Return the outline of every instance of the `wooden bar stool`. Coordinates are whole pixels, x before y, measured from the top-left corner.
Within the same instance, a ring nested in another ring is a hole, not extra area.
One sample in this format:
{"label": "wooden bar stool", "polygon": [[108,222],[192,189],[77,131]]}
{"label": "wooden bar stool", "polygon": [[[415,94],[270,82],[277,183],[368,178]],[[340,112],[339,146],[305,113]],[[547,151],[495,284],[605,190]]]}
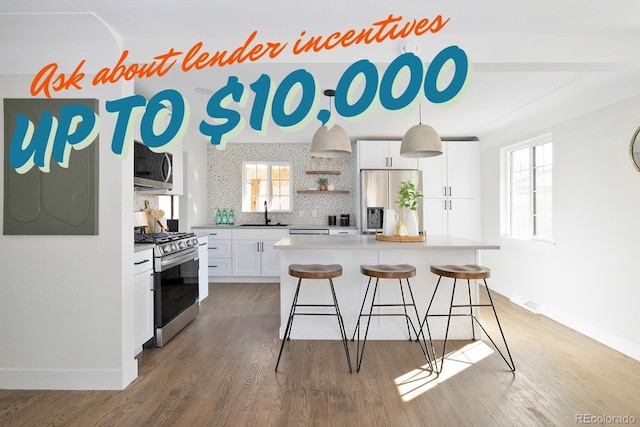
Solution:
{"label": "wooden bar stool", "polygon": [[[511,371],[515,373],[515,366],[496,312],[486,280],[490,275],[490,269],[486,267],[473,264],[467,265],[453,265],[431,266],[430,271],[439,276],[438,280],[430,301],[423,321],[421,325],[421,331],[426,326],[437,374],[441,372],[446,352],[446,347],[451,317],[458,316],[463,316],[470,317],[471,323],[473,340],[476,340],[474,328],[474,321],[479,325],[508,366]],[[504,343],[509,360],[508,360],[482,325],[477,317],[473,313],[473,307],[491,307],[493,312]],[[454,279],[452,290],[450,306],[448,314],[430,314],[430,309],[438,289],[442,277],[448,277]],[[428,317],[447,317],[447,323],[442,353],[442,358],[439,371],[437,368],[437,359],[428,322]],[[470,280],[483,280],[490,304],[472,304],[471,293]],[[469,304],[454,304],[454,297],[456,284],[458,279],[466,279],[467,283]],[[469,307],[469,313],[452,313],[452,309],[462,307]]]}
{"label": "wooden bar stool", "polygon": [[[349,372],[353,372],[349,352],[347,338],[343,320],[339,307],[332,279],[342,275],[342,266],[337,264],[324,265],[318,264],[291,264],[289,267],[289,275],[298,278],[298,281],[291,308],[275,369],[277,371],[286,340],[290,340],[290,337],[294,316],[302,315],[336,316],[337,317],[344,348],[349,368]],[[328,279],[334,304],[298,304],[298,298],[300,291],[302,279]],[[320,311],[310,312],[306,311],[302,312],[297,312],[297,307],[335,307],[335,313],[319,312]]]}
{"label": "wooden bar stool", "polygon": [[[394,316],[401,316],[405,317],[408,335],[408,339],[412,342],[411,328],[424,355],[430,364],[426,342],[424,342],[424,346],[419,340],[419,333],[416,329],[412,320],[407,312],[407,307],[413,307],[417,325],[420,321],[411,288],[409,278],[416,276],[416,270],[414,266],[406,264],[398,265],[361,265],[360,270],[362,274],[369,277],[367,286],[354,332],[351,340],[354,341],[357,332],[357,372],[361,371],[360,370],[370,324],[371,317]],[[379,279],[398,279],[402,298],[402,304],[375,304],[375,299],[378,289]],[[373,314],[374,307],[403,307],[404,313],[381,313]],[[372,278],[376,279],[372,295],[368,314],[363,314],[364,309],[369,291]],[[362,317],[368,317],[367,324],[362,344],[362,349],[360,346],[360,325]],[[410,298],[410,302],[406,303],[403,287],[402,279],[405,279]]]}

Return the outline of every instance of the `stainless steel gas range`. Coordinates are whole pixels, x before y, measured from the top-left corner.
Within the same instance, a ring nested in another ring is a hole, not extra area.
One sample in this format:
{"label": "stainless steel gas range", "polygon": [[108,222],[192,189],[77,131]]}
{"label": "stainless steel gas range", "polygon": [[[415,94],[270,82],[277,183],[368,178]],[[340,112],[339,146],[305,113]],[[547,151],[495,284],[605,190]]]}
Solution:
{"label": "stainless steel gas range", "polygon": [[199,261],[198,254],[198,243],[195,233],[170,232],[168,233],[134,234],[135,243],[150,243],[155,245],[154,250],[154,311],[155,337],[144,347],[162,347],[200,314],[199,313],[198,272]]}

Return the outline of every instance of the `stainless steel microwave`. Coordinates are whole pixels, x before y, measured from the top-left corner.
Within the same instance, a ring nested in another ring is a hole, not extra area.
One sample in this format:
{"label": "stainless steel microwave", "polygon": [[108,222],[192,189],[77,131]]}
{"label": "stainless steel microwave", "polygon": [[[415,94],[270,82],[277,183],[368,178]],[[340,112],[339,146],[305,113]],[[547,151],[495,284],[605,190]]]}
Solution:
{"label": "stainless steel microwave", "polygon": [[153,151],[141,142],[135,140],[134,147],[134,187],[137,189],[171,189],[173,185],[173,159],[171,153],[158,153]]}

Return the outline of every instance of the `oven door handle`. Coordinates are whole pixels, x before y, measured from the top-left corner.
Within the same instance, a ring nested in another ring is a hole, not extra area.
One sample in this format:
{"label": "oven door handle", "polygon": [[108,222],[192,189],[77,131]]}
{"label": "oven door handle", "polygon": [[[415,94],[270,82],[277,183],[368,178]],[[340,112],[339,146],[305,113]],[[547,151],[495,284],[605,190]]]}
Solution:
{"label": "oven door handle", "polygon": [[160,260],[160,266],[162,268],[158,271],[163,271],[172,268],[181,264],[187,261],[198,261],[199,259],[197,250],[193,251],[189,251],[188,253],[175,257],[173,257],[167,260]]}

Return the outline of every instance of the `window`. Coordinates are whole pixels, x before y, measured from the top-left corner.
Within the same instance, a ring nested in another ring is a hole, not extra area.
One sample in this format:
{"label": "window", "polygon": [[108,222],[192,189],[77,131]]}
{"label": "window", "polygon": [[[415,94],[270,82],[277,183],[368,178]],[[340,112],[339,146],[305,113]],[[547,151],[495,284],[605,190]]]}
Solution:
{"label": "window", "polygon": [[264,203],[267,202],[268,210],[275,212],[291,212],[292,208],[291,203],[292,199],[291,178],[291,163],[285,162],[243,162],[243,179],[242,212],[260,212],[264,211]]}
{"label": "window", "polygon": [[552,237],[552,168],[553,160],[551,135],[545,136],[531,140],[503,149],[503,160],[505,161],[506,201],[504,208],[506,221],[503,221],[504,234],[512,237],[550,241]]}
{"label": "window", "polygon": [[179,219],[179,197],[171,195],[158,195],[158,201],[159,209],[165,211],[165,218],[170,219]]}

